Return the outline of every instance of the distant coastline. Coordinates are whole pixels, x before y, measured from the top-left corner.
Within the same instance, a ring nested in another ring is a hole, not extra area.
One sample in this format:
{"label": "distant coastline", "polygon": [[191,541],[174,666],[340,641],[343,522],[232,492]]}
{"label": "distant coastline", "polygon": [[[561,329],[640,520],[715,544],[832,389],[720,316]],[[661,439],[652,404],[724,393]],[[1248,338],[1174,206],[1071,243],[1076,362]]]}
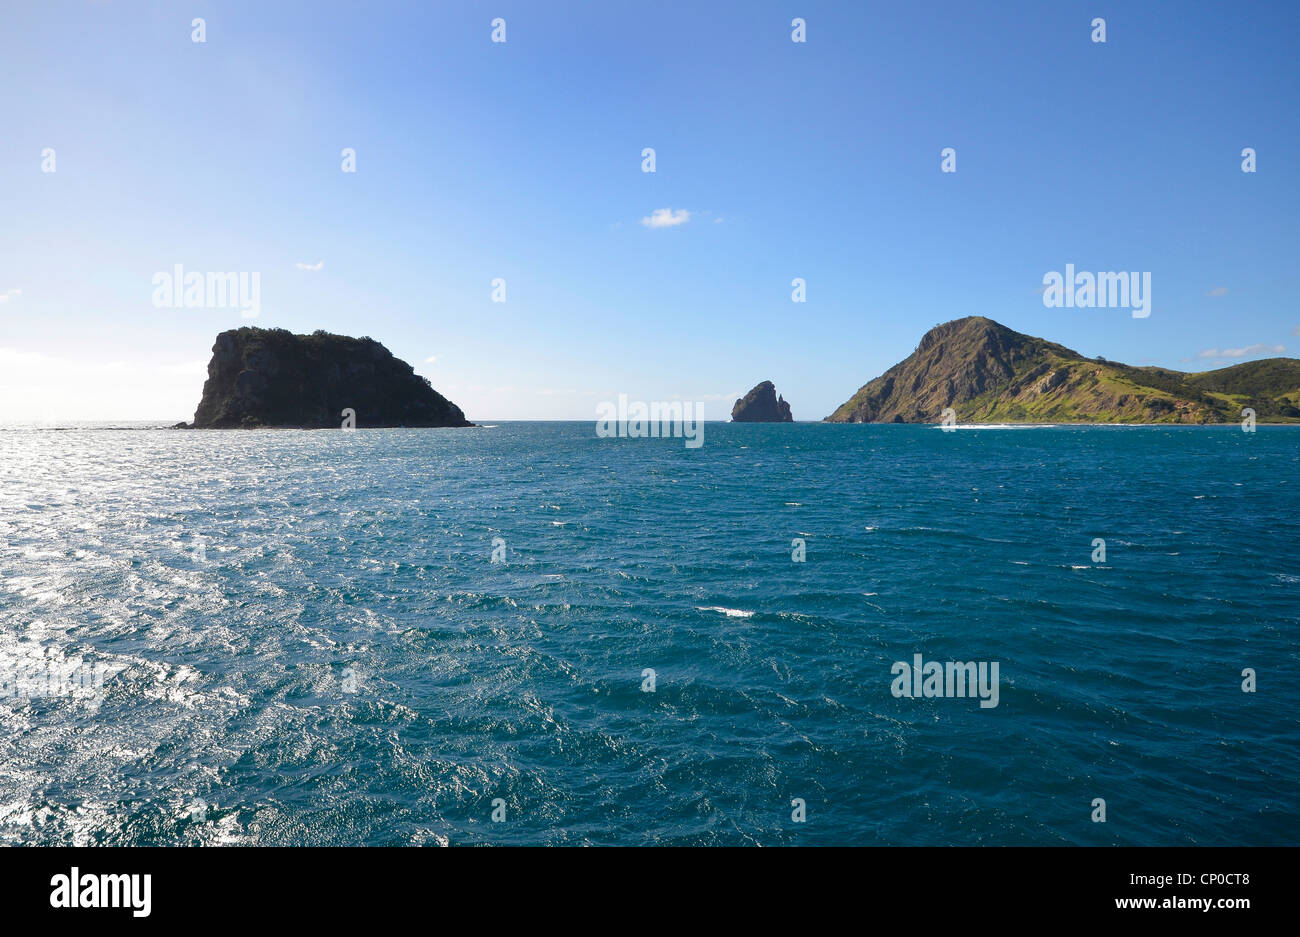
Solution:
{"label": "distant coastline", "polygon": [[[855,423],[933,425],[951,429],[1050,426],[1150,426],[1205,425],[1282,426],[1300,424],[1300,358],[1259,359],[1207,372],[1182,372],[1085,357],[1061,345],[1020,333],[980,316],[943,323],[927,332],[911,355],[868,382],[824,420],[796,420],[771,381],[762,381],[732,407],[731,420],[699,420],[703,423]],[[65,421],[16,421],[3,428],[90,428],[76,425],[112,422],[180,429],[271,429],[468,428],[474,426],[459,408],[377,341],[321,332],[297,336],[284,330],[243,327],[217,335],[202,396],[192,421]],[[571,422],[566,420],[496,420],[502,422]]]}

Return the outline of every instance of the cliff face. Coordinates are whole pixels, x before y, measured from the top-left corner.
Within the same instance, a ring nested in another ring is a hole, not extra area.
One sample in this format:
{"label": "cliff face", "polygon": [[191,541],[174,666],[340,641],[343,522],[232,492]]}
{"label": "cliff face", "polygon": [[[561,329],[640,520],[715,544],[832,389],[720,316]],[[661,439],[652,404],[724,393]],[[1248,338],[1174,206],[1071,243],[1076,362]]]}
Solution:
{"label": "cliff face", "polygon": [[370,338],[354,338],[318,331],[310,335],[296,335],[284,330],[245,327],[220,333],[215,342],[202,395],[192,426],[198,428],[280,427],[316,428],[341,427],[344,408],[354,410],[356,427],[470,427],[460,408],[433,390],[428,380],[415,374],[410,365],[394,357],[384,346]]}
{"label": "cliff face", "polygon": [[913,354],[864,386],[827,418],[831,422],[940,423],[943,408],[952,407],[961,423],[1024,422],[1215,423],[1240,421],[1243,406],[1254,408],[1261,422],[1300,422],[1300,360],[1279,358],[1250,362],[1210,372],[1188,373],[1086,358],[1061,345],[1021,334],[984,317],[968,317],[939,325],[927,332]]}
{"label": "cliff face", "polygon": [[763,381],[734,403],[731,416],[732,422],[793,422],[789,404],[777,396],[773,382]]}

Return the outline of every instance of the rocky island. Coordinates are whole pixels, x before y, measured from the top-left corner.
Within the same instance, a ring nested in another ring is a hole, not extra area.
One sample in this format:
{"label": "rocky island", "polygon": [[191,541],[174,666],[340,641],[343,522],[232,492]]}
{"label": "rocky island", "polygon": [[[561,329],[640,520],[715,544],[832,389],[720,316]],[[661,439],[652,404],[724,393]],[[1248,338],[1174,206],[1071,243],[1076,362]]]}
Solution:
{"label": "rocky island", "polygon": [[382,344],[368,337],[356,338],[317,331],[309,335],[296,335],[286,330],[246,327],[222,332],[216,338],[201,399],[192,424],[177,424],[183,428],[338,428],[345,422],[344,410],[352,410],[356,427],[470,427],[460,408],[436,392],[427,379],[415,374],[411,365],[393,356]]}
{"label": "rocky island", "polygon": [[774,384],[770,381],[762,381],[742,398],[736,400],[731,415],[732,422],[793,422],[789,404],[776,394]]}
{"label": "rocky island", "polygon": [[952,407],[959,423],[1042,422],[1150,423],[1217,423],[1241,421],[1243,408],[1252,408],[1260,422],[1300,422],[1300,360],[1289,358],[1260,359],[1212,371],[1188,373],[1153,367],[1139,367],[1084,356],[1059,344],[1022,334],[985,317],[968,317],[938,325],[925,334],[914,353],[865,385],[826,419],[831,422],[941,423],[943,409]]}

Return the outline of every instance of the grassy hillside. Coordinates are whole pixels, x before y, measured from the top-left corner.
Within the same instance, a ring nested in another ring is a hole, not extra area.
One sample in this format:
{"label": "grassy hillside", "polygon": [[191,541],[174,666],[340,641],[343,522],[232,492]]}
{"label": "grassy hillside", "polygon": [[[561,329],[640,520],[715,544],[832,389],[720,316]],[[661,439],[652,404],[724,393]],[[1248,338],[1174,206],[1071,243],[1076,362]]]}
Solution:
{"label": "grassy hillside", "polygon": [[940,325],[927,332],[913,354],[864,386],[827,419],[833,422],[939,422],[944,408],[952,406],[960,423],[1023,422],[1216,423],[1240,421],[1242,407],[1253,407],[1261,422],[1300,422],[1300,359],[1276,358],[1250,362],[1209,372],[1187,373],[1086,358],[1063,346],[1013,331],[985,317],[969,317]]}

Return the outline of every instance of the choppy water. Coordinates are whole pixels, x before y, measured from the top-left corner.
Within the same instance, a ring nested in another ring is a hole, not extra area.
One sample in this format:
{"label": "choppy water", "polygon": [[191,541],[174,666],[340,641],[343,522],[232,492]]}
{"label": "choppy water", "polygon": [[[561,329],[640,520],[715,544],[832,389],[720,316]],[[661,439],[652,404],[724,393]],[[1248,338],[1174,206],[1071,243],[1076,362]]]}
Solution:
{"label": "choppy water", "polygon": [[[0,430],[0,675],[29,666],[107,668],[100,699],[11,692],[0,700],[0,843],[515,844],[911,844],[1298,843],[1300,429],[1066,427],[945,433],[924,426],[709,425],[699,450],[675,440],[596,439],[591,424],[507,424],[479,430],[195,432],[151,430]],[[1000,705],[982,709],[974,699],[895,699],[891,663],[924,659],[1000,662]],[[1258,693],[1241,692],[1245,667],[1257,669]],[[1091,823],[1093,798],[1106,799],[1107,823]],[[791,562],[792,539],[806,540],[806,563]],[[493,537],[505,539],[505,563],[492,563]],[[806,801],[807,822],[791,820],[793,798]],[[1093,538],[1106,539],[1106,561],[1093,563]],[[656,671],[655,693],[642,692],[645,669]],[[495,798],[504,802],[505,822],[491,822]]]}

